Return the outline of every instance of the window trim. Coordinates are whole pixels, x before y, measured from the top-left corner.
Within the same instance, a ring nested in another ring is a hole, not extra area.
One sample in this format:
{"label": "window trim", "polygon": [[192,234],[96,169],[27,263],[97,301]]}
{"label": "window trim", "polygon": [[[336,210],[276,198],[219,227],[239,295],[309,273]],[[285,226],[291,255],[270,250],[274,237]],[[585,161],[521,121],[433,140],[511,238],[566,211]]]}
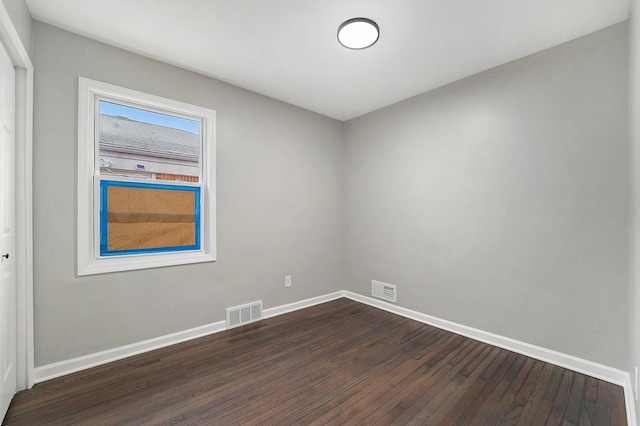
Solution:
{"label": "window trim", "polygon": [[[77,276],[187,264],[216,261],[216,206],[215,155],[216,151],[215,124],[216,112],[213,110],[85,78],[79,76],[77,154],[78,152],[77,186]],[[99,231],[99,195],[95,182],[99,165],[96,159],[96,97],[119,100],[156,111],[201,119],[201,195],[202,217],[201,236],[202,250],[162,253],[150,253],[120,256],[100,257],[96,249],[96,231]]]}

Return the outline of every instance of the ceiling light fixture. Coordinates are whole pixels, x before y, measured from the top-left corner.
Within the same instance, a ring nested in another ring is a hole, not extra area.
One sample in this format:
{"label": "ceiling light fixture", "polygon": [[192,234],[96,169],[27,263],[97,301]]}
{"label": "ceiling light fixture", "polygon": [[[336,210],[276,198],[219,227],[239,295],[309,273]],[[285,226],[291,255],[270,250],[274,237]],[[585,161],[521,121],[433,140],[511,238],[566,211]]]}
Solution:
{"label": "ceiling light fixture", "polygon": [[337,36],[339,42],[345,47],[352,49],[364,49],[371,46],[376,43],[379,37],[379,27],[375,22],[367,18],[363,18],[353,18],[346,21],[339,26]]}

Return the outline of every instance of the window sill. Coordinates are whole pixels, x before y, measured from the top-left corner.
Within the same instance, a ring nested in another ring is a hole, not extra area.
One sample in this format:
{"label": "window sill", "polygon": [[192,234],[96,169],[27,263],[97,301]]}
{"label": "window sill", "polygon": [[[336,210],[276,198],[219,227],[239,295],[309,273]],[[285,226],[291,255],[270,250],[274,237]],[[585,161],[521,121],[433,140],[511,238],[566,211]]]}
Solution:
{"label": "window sill", "polygon": [[95,259],[85,259],[82,265],[78,264],[78,276],[101,274],[122,271],[126,271],[189,264],[208,262],[213,262],[217,259],[212,254],[201,252],[195,252],[193,253],[177,253],[155,254],[120,257],[114,257]]}

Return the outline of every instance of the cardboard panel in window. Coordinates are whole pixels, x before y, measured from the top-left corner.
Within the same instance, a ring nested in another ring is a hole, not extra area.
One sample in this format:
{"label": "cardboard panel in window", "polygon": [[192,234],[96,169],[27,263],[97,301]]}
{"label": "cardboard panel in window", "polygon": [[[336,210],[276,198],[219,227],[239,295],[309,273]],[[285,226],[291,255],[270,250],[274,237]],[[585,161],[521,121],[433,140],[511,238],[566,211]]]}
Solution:
{"label": "cardboard panel in window", "polygon": [[101,198],[100,225],[100,256],[169,252],[200,249],[200,187],[101,180],[100,184]]}

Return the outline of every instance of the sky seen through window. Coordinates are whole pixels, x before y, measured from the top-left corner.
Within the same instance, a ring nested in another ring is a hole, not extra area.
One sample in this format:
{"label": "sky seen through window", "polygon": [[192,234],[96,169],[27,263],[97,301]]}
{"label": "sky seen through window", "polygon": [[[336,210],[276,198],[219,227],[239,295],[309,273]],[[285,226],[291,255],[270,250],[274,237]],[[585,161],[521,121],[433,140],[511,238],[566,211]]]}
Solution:
{"label": "sky seen through window", "polygon": [[101,114],[126,117],[132,120],[149,123],[182,130],[195,134],[199,134],[199,121],[190,120],[137,108],[130,107],[101,100],[99,102],[99,110]]}

